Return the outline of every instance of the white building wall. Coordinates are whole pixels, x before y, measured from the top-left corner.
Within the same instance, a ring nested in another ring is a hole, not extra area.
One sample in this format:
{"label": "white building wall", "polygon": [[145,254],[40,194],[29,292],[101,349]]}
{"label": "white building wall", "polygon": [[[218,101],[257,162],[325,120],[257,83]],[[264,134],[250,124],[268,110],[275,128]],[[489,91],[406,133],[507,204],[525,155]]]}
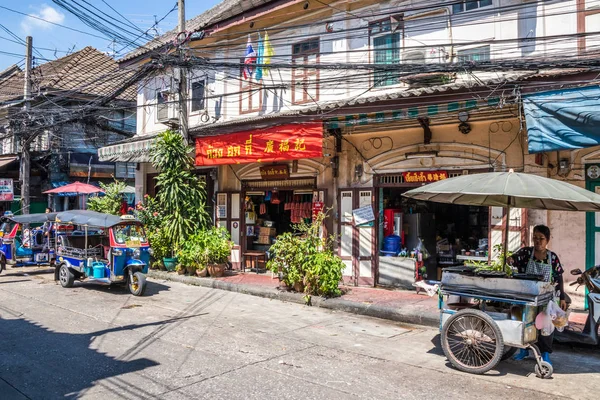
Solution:
{"label": "white building wall", "polygon": [[[421,0],[380,3],[352,12],[365,18],[347,18],[344,2],[335,6],[338,11],[310,25],[279,32],[274,30],[269,33],[275,54],[270,63],[291,63],[292,44],[311,38],[320,38],[320,63],[373,63],[368,27],[370,23],[394,14],[388,10],[413,10],[404,12],[404,29],[401,42],[401,60],[410,52],[423,51],[427,63],[448,63],[456,61],[461,52],[490,45],[490,59],[552,56],[576,54],[578,42],[574,39],[541,40],[542,36],[575,34],[577,30],[576,0],[525,3],[520,0],[494,0],[492,6],[453,14],[451,4],[424,10]],[[245,99],[249,94],[240,94],[240,82],[246,83],[237,68],[217,68],[218,72],[199,69],[190,73],[190,84],[196,79],[207,79],[206,108],[198,112],[190,112],[190,128],[204,124],[211,124],[316,106],[313,101],[298,106],[292,103],[292,88],[288,86],[292,77],[290,68],[272,68],[260,83],[268,88],[262,90],[262,108],[252,113],[240,112],[240,99]],[[362,95],[383,93],[407,86],[401,83],[393,86],[372,87],[372,73],[357,69],[320,70],[319,103],[349,99]],[[138,95],[138,105],[143,105],[138,114],[138,134],[143,135],[158,132],[168,127],[156,120],[156,89],[170,86],[171,78],[164,76],[141,84]],[[234,46],[229,42],[221,44],[227,49],[216,53],[212,57],[232,62],[243,59],[246,47],[244,40]],[[328,20],[335,20],[332,32],[326,33],[325,27]],[[588,8],[600,5],[600,0],[585,0]],[[587,31],[600,30],[600,26],[594,28],[594,19],[590,18]],[[458,74],[457,80],[474,79],[470,74]],[[253,47],[258,50],[258,34],[252,34]],[[501,73],[478,73],[479,77],[497,76]],[[346,81],[326,82],[341,77]],[[303,20],[299,19],[289,23],[301,24]],[[256,91],[255,100],[260,95]],[[497,41],[490,44],[485,41]]]}

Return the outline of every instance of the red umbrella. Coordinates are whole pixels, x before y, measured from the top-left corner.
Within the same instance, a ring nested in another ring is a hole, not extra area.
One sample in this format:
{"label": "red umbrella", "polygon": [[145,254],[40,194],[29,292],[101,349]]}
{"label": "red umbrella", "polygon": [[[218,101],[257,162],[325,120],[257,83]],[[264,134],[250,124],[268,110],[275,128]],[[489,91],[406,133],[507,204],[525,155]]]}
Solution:
{"label": "red umbrella", "polygon": [[73,193],[80,194],[90,194],[95,193],[104,192],[104,190],[92,185],[80,182],[75,182],[53,189],[43,192],[46,194]]}

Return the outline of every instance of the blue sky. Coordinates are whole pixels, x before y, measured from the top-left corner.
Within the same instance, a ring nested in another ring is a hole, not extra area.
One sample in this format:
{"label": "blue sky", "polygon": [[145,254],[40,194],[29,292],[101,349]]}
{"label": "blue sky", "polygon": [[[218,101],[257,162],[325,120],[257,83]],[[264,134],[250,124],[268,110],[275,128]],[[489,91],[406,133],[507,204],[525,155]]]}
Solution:
{"label": "blue sky", "polygon": [[[66,29],[43,21],[0,8],[0,71],[13,64],[23,64],[25,45],[12,42],[17,40],[11,33],[24,40],[27,35],[31,35],[33,39],[33,44],[41,54],[33,52],[37,65],[46,61],[40,58],[53,59],[66,55],[68,51],[81,49],[89,45],[102,51],[111,52],[113,47],[110,39],[100,38]],[[153,26],[156,19],[160,19],[168,13],[178,1],[174,0],[168,1],[162,0],[86,0],[91,4],[119,19],[117,14],[108,7],[111,6],[135,25],[145,31]],[[0,6],[62,25],[99,36],[105,36],[85,24],[76,17],[50,0],[44,1],[36,1],[24,0],[20,1],[0,0]],[[221,0],[187,0],[186,5],[186,19],[190,19],[217,4]],[[157,26],[157,32],[163,33],[177,26],[177,10],[175,10]],[[122,49],[123,45],[115,44],[116,50]]]}

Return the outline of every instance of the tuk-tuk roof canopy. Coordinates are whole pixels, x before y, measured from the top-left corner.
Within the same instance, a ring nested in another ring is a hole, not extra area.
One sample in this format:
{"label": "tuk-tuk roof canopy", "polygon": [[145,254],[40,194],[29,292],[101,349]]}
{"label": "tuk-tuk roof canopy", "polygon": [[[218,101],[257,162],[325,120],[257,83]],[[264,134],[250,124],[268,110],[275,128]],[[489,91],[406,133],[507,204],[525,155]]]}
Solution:
{"label": "tuk-tuk roof canopy", "polygon": [[55,220],[57,213],[53,212],[54,213],[37,213],[33,214],[17,215],[3,216],[3,219],[11,220],[19,224],[35,224],[39,223],[42,224],[46,222],[50,222]]}
{"label": "tuk-tuk roof canopy", "polygon": [[103,228],[107,228],[124,223],[130,223],[139,224],[140,222],[135,219],[122,219],[118,216],[87,210],[72,210],[68,211],[60,212],[56,214],[56,222],[58,223],[98,227]]}

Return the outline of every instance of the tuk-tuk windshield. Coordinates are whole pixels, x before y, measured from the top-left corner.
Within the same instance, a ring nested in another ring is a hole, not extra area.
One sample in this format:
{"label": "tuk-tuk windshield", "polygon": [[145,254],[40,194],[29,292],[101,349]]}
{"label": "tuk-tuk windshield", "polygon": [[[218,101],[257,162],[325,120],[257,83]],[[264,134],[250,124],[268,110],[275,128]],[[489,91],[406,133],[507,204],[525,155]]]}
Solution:
{"label": "tuk-tuk windshield", "polygon": [[124,244],[133,243],[138,245],[141,243],[146,243],[147,241],[142,225],[131,224],[133,225],[118,225],[113,227],[115,239],[118,244]]}

